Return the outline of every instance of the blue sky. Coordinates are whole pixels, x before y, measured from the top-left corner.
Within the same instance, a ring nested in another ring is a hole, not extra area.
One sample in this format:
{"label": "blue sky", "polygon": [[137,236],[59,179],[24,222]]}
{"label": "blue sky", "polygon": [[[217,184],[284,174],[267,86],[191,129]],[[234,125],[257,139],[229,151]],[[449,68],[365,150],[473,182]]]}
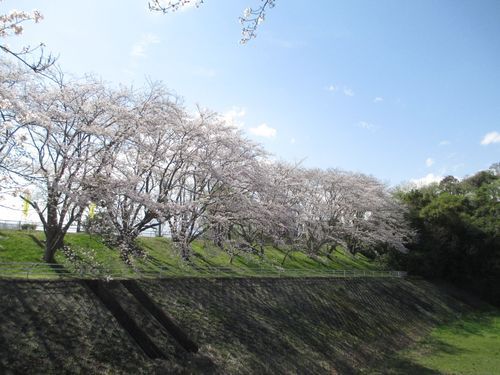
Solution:
{"label": "blue sky", "polygon": [[65,71],[78,75],[93,73],[108,81],[141,86],[147,79],[163,81],[172,91],[183,97],[187,106],[199,104],[225,114],[244,129],[249,137],[261,143],[278,158],[293,161],[303,160],[303,165],[323,168],[336,167],[371,174],[393,185],[413,179],[452,174],[461,177],[500,161],[500,1],[429,0],[409,1],[390,0],[368,1],[320,1],[278,0],[259,29],[257,38],[244,46],[238,44],[241,29],[238,19],[245,7],[259,4],[260,0],[206,0],[202,6],[167,15],[153,14],[147,10],[146,0],[127,1],[107,0],[66,1],[60,0],[21,1],[5,0],[1,5],[1,12],[14,8],[26,10],[39,9],[46,18],[39,24],[27,26],[24,35],[7,41],[12,45],[45,43]]}

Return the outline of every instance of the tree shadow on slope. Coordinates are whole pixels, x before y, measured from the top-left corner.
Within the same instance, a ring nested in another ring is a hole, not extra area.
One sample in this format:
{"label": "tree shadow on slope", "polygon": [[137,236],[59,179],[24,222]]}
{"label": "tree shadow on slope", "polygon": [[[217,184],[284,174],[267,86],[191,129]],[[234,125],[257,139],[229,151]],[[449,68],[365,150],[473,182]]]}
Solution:
{"label": "tree shadow on slope", "polygon": [[397,356],[393,357],[389,357],[384,359],[383,364],[377,368],[368,369],[360,371],[360,374],[381,375],[441,375],[442,373],[438,371],[425,367],[407,359]]}
{"label": "tree shadow on slope", "polygon": [[110,313],[99,304],[86,288],[76,282],[23,282],[1,281],[0,286],[2,292],[0,296],[0,363],[14,374],[64,373],[98,373],[109,372],[118,373],[137,372],[137,368],[148,364],[113,318]]}
{"label": "tree shadow on slope", "polygon": [[420,287],[403,280],[373,280],[369,282],[360,279],[334,280],[303,279],[299,280],[275,279],[218,279],[214,280],[169,280],[161,285],[147,285],[154,297],[202,347],[224,371],[243,373],[281,373],[285,372],[320,373],[337,371],[341,373],[356,373],[358,369],[372,367],[429,330],[431,326],[460,305],[455,301],[439,302],[442,295],[429,293],[430,288]]}

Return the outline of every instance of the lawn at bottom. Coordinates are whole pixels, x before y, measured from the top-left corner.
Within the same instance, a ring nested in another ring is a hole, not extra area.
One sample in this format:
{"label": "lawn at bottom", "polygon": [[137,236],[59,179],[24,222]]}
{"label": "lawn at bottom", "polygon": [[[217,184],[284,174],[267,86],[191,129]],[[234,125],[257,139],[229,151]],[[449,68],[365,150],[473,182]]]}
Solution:
{"label": "lawn at bottom", "polygon": [[475,312],[462,316],[451,322],[438,326],[422,339],[405,350],[400,352],[384,364],[383,369],[370,373],[385,374],[445,374],[468,375],[491,375],[500,374],[500,310],[492,308],[487,310]]}

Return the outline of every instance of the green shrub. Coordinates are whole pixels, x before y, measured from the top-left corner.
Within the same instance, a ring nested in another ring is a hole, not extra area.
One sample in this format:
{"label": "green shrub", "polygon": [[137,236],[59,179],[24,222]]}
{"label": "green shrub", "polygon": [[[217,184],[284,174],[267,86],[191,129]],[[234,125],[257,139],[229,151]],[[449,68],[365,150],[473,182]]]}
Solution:
{"label": "green shrub", "polygon": [[21,230],[36,230],[37,225],[35,224],[25,223],[21,225]]}

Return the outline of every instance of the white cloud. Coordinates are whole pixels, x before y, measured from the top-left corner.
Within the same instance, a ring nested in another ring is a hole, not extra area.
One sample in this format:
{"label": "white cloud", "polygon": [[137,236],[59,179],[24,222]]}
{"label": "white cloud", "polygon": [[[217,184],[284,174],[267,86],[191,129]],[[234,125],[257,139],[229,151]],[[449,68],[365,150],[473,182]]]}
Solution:
{"label": "white cloud", "polygon": [[481,142],[481,145],[488,145],[494,143],[500,143],[500,133],[494,131],[486,134],[483,138]]}
{"label": "white cloud", "polygon": [[430,157],[426,159],[425,163],[427,167],[430,167],[436,162],[431,158]]}
{"label": "white cloud", "polygon": [[263,123],[257,127],[249,129],[250,133],[251,133],[257,136],[268,138],[273,138],[277,135],[277,130],[273,128],[268,126],[266,123]]}
{"label": "white cloud", "polygon": [[452,143],[448,140],[443,140],[439,142],[439,146],[444,146],[449,145]]}
{"label": "white cloud", "polygon": [[432,174],[434,173],[429,173],[424,177],[416,179],[411,179],[410,182],[411,183],[418,188],[429,185],[433,183],[438,183],[445,177]]}
{"label": "white cloud", "polygon": [[296,143],[296,139],[295,138],[291,138],[290,140],[290,144],[295,144]]}
{"label": "white cloud", "polygon": [[385,100],[381,97],[375,97],[373,100],[374,104],[375,103],[383,102]]}
{"label": "white cloud", "polygon": [[344,86],[343,91],[344,95],[351,97],[355,95],[354,91],[351,88],[345,87]]}
{"label": "white cloud", "polygon": [[333,92],[337,90],[337,87],[334,85],[330,85],[325,89],[328,91]]}
{"label": "white cloud", "polygon": [[153,44],[157,44],[160,43],[160,39],[155,35],[151,33],[146,33],[148,34],[142,34],[140,40],[133,45],[130,53],[132,57],[139,58],[143,58],[147,56],[146,51],[149,46]]}
{"label": "white cloud", "polygon": [[241,120],[245,117],[246,113],[246,112],[245,108],[241,108],[234,105],[231,109],[225,112],[221,115],[222,119],[229,125],[234,127],[240,129],[244,127],[244,122]]}
{"label": "white cloud", "polygon": [[371,123],[365,121],[361,121],[356,125],[360,128],[365,129],[371,131],[375,131],[377,128],[377,126]]}

